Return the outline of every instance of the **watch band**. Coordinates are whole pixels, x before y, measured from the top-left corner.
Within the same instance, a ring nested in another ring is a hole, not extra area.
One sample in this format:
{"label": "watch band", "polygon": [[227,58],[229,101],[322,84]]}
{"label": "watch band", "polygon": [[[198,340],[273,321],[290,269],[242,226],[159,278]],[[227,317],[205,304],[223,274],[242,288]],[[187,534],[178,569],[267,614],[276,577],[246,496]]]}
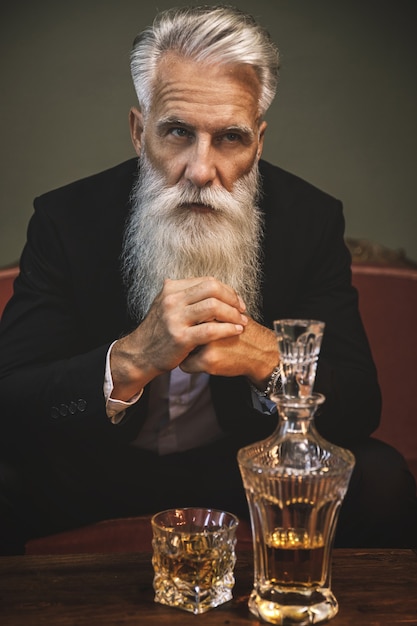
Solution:
{"label": "watch band", "polygon": [[272,372],[269,378],[266,386],[263,391],[259,390],[258,388],[251,384],[252,389],[256,392],[259,397],[269,397],[272,392],[277,392],[281,391],[281,384],[280,367],[281,366],[277,365]]}

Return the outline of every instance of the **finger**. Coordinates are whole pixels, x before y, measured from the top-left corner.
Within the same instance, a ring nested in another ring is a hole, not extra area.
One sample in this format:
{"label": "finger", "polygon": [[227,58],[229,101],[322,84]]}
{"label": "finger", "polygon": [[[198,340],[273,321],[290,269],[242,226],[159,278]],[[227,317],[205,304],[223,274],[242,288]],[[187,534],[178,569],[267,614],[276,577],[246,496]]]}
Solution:
{"label": "finger", "polygon": [[214,297],[210,297],[185,308],[185,321],[188,326],[199,324],[212,321],[231,323],[245,326],[248,322],[248,318],[236,308],[219,300]]}
{"label": "finger", "polygon": [[207,298],[214,297],[223,302],[238,309],[239,311],[244,312],[246,307],[242,299],[232,287],[212,277],[208,276],[206,277],[200,277],[176,280],[167,279],[164,284],[164,289],[167,294],[183,292],[187,304],[193,304]]}
{"label": "finger", "polygon": [[195,347],[199,346],[203,346],[209,343],[217,340],[236,336],[241,334],[244,329],[244,325],[238,324],[219,322],[206,322],[192,327],[188,329],[188,339]]}

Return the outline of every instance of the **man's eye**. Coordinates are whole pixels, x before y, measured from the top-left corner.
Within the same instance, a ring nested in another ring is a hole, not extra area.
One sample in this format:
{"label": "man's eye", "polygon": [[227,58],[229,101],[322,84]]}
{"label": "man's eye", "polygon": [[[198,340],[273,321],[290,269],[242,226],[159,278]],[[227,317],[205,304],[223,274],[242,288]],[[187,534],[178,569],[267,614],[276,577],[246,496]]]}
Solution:
{"label": "man's eye", "polygon": [[240,136],[238,133],[230,132],[231,133],[226,133],[223,138],[226,142],[228,142],[232,143],[240,141],[241,137]]}
{"label": "man's eye", "polygon": [[186,138],[190,136],[190,135],[189,131],[185,129],[180,127],[175,127],[177,128],[173,128],[170,130],[170,134],[176,137],[181,138]]}

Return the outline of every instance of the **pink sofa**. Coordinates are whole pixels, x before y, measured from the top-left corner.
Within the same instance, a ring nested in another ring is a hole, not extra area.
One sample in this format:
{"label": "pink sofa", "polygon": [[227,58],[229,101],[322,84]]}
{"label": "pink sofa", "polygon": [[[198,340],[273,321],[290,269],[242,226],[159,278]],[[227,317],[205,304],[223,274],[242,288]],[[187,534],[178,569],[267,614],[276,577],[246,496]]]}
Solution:
{"label": "pink sofa", "polygon": [[[417,267],[399,267],[398,261],[389,266],[368,259],[364,261],[354,255],[353,272],[353,282],[359,293],[359,306],[378,370],[383,398],[382,422],[375,435],[398,449],[405,457],[417,480],[417,414],[414,391],[417,381]],[[30,541],[27,545],[27,553],[32,554],[88,552],[120,552],[140,550],[150,550],[151,530],[149,517],[105,521],[83,528],[53,536]],[[18,272],[17,268],[0,269],[0,315],[12,292],[13,281]],[[239,546],[251,541],[250,528],[242,523],[238,533]]]}
{"label": "pink sofa", "polygon": [[417,388],[417,268],[405,267],[392,267],[364,264],[352,264],[353,282],[359,292],[359,306],[377,367],[383,402],[381,422],[374,436],[397,448],[404,455],[417,481],[417,409],[415,389]]}
{"label": "pink sofa", "polygon": [[19,272],[18,266],[13,265],[13,266],[0,269],[0,318],[2,314],[5,307],[13,292],[13,283]]}

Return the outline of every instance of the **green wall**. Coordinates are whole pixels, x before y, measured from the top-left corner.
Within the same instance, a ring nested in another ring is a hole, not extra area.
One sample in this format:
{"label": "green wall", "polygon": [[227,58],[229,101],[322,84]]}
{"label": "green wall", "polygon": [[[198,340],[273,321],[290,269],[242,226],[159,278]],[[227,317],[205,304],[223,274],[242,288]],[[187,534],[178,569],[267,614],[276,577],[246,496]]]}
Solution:
{"label": "green wall", "polygon": [[[412,259],[417,261],[417,217],[414,194],[416,171],[416,116],[417,88],[416,73],[415,0],[378,1],[370,0],[236,0],[236,5],[254,14],[270,31],[283,56],[279,94],[268,115],[269,125],[264,156],[343,200],[347,236],[367,238],[391,248],[403,250]],[[129,74],[129,51],[134,35],[151,21],[156,10],[190,2],[114,0],[28,0],[16,1],[0,11],[0,172],[0,266],[10,264],[20,256],[35,195],[105,168],[134,155],[128,132],[128,109],[136,102]]]}

